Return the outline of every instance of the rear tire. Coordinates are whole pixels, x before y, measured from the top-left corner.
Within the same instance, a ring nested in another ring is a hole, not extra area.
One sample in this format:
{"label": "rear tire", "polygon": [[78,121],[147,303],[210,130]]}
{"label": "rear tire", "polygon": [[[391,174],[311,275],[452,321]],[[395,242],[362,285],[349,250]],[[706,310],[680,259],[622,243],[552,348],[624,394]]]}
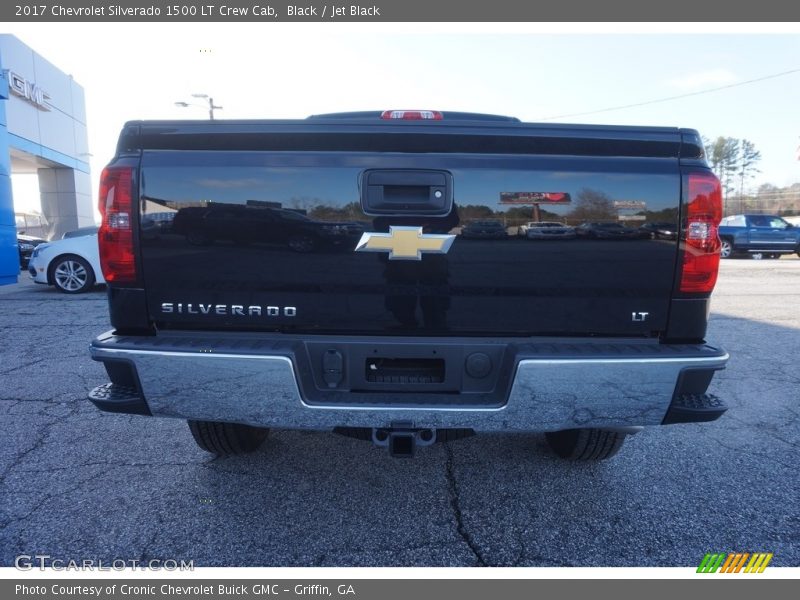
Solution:
{"label": "rear tire", "polygon": [[628,434],[598,429],[571,429],[554,432],[546,432],[546,439],[548,444],[555,454],[562,458],[578,461],[598,461],[610,458],[619,452]]}
{"label": "rear tire", "polygon": [[269,429],[233,423],[188,420],[189,429],[197,445],[204,451],[220,456],[238,455],[252,452],[259,448],[268,434]]}
{"label": "rear tire", "polygon": [[720,254],[721,258],[725,259],[730,258],[733,254],[733,245],[731,241],[727,239],[722,239],[721,241]]}

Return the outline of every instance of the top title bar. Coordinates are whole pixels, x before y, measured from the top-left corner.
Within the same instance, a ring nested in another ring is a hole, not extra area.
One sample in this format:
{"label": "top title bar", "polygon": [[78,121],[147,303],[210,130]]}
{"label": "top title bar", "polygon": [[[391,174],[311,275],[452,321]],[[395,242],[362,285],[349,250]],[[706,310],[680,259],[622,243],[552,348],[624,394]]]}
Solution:
{"label": "top title bar", "polygon": [[0,6],[0,16],[4,22],[173,22],[184,21],[209,22],[587,22],[787,22],[800,20],[800,4],[783,0],[761,0],[757,3],[736,4],[725,0],[676,0],[646,3],[639,0],[563,0],[559,2],[521,2],[517,0],[493,0],[481,3],[470,3],[459,0],[412,0],[357,3],[343,0],[298,2],[247,0],[201,1],[183,0],[109,0],[13,1]]}

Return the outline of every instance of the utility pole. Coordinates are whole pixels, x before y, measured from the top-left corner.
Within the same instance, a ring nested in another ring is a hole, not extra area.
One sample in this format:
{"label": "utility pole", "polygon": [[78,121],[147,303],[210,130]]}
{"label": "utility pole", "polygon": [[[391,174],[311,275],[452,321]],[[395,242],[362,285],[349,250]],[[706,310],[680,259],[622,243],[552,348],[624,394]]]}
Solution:
{"label": "utility pole", "polygon": [[[200,99],[204,99],[208,101],[208,105],[209,119],[214,121],[214,110],[220,110],[224,108],[214,104],[214,99],[206,94],[192,94],[192,97]],[[184,102],[181,101],[173,103],[177,106],[186,107],[194,106],[197,107],[202,107],[201,105]]]}
{"label": "utility pole", "polygon": [[214,105],[213,98],[205,94],[192,94],[193,97],[206,99],[208,100],[209,114],[209,119],[214,121],[214,109],[220,110],[224,107]]}

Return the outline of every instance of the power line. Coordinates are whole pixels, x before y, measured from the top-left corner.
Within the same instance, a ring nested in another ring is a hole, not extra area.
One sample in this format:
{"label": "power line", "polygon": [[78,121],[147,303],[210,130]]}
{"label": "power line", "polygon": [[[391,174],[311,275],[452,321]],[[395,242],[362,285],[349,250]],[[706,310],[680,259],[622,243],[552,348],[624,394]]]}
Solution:
{"label": "power line", "polygon": [[800,190],[795,189],[793,190],[780,190],[776,192],[763,192],[761,195],[765,196],[769,195],[769,196],[792,195],[800,195]]}
{"label": "power line", "polygon": [[757,192],[745,192],[743,195],[767,201],[800,201],[800,194],[788,195],[776,195],[760,194],[756,191]]}
{"label": "power line", "polygon": [[544,121],[556,119],[590,115],[636,107],[675,100],[700,95],[751,84],[792,74],[800,72],[800,68],[794,69],[758,78],[699,91],[630,104],[611,107],[590,111],[552,116],[536,119],[536,121]]}

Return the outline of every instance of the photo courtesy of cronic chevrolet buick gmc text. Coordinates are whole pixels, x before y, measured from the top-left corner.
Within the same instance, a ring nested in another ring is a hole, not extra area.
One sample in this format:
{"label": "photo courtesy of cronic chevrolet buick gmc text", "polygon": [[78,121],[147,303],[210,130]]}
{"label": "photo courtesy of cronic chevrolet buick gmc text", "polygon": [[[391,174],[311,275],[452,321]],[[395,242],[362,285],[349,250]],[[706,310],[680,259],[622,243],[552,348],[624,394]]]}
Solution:
{"label": "photo courtesy of cronic chevrolet buick gmc text", "polygon": [[[708,168],[698,133],[692,129],[534,124],[507,117],[464,112],[395,111],[317,115],[304,120],[222,121],[140,121],[127,123],[101,180],[99,249],[113,329],[92,341],[91,356],[105,366],[110,382],[91,391],[90,398],[100,410],[186,419],[199,447],[219,455],[253,451],[273,427],[330,431],[372,442],[399,457],[412,456],[417,448],[482,432],[542,432],[557,455],[583,461],[614,456],[627,437],[646,426],[715,420],[727,407],[708,391],[714,373],[726,366],[728,354],[705,340],[709,301],[720,263],[721,184]],[[557,243],[525,243],[505,231],[505,210],[527,202],[542,204],[561,221],[588,223]],[[677,232],[676,236],[647,235],[623,225],[631,200],[647,221]],[[152,236],[146,225],[150,212],[172,213],[172,226]],[[480,210],[481,220],[467,219],[462,206]]]}

